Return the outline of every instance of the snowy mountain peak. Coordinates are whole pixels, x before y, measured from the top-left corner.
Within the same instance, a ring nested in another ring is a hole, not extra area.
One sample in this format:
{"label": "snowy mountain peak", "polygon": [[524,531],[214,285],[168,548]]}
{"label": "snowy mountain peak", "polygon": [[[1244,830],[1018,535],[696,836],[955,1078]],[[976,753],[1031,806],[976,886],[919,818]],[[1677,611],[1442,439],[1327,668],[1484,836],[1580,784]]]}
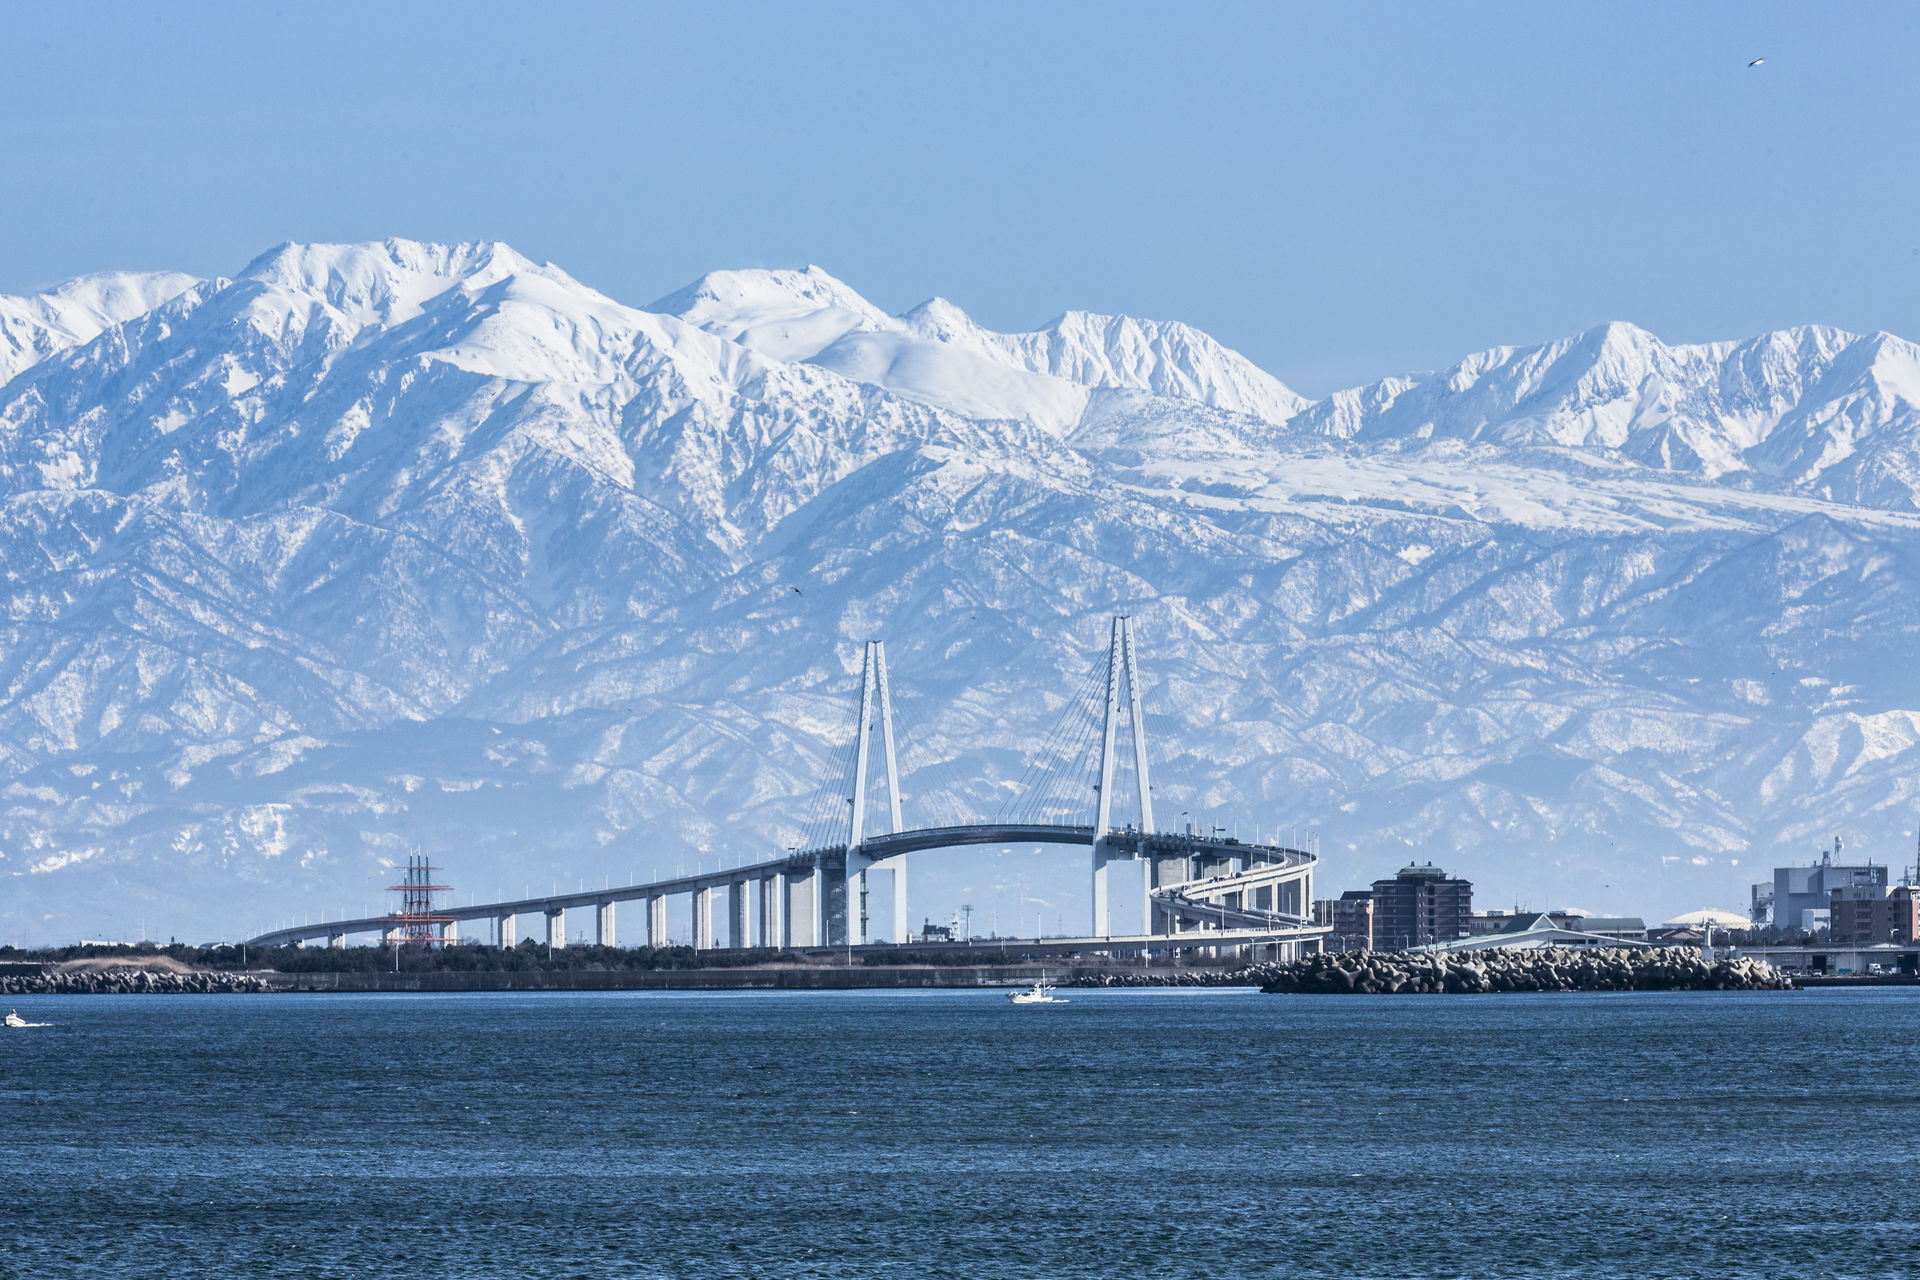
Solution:
{"label": "snowy mountain peak", "polygon": [[1862,336],[1825,326],[1802,326],[1735,342],[1670,345],[1640,327],[1615,321],[1545,345],[1489,348],[1436,373],[1393,379],[1335,395],[1315,405],[1294,424],[1303,430],[1363,443],[1449,441],[1499,449],[1567,449],[1606,455],[1666,472],[1764,487],[1782,482],[1837,499],[1913,508],[1920,500],[1920,347],[1887,334]]}
{"label": "snowy mountain peak", "polygon": [[318,298],[361,323],[397,324],[418,315],[427,303],[459,284],[477,289],[514,276],[532,276],[572,284],[570,278],[551,265],[538,266],[501,242],[474,242],[445,245],[390,238],[381,242],[346,244],[283,244],[253,260],[238,278]]}
{"label": "snowy mountain peak", "polygon": [[963,309],[945,298],[935,296],[904,313],[898,318],[908,331],[929,341],[983,346],[988,344],[987,333]]}
{"label": "snowy mountain peak", "polygon": [[194,277],[176,272],[103,272],[77,277],[43,293],[25,296],[0,296],[0,385],[56,352],[91,340],[104,330],[138,316],[192,288],[199,281]]}
{"label": "snowy mountain peak", "polygon": [[1195,403],[1280,423],[1297,413],[1307,403],[1273,377],[1201,332],[1180,324],[1071,312],[1039,331],[1003,334],[984,328],[955,303],[937,296],[898,316],[887,315],[843,282],[812,266],[805,269],[714,272],[650,306],[777,360],[812,363],[963,415],[1023,420],[1057,435],[1073,429],[1094,390],[1126,390]]}
{"label": "snowy mountain peak", "polygon": [[649,305],[646,310],[664,313],[780,361],[805,361],[848,332],[892,329],[897,323],[849,286],[815,265],[801,269],[747,269],[710,272],[682,289]]}
{"label": "snowy mountain peak", "polygon": [[1033,333],[996,336],[1031,367],[1087,386],[1142,391],[1170,399],[1187,400],[1277,423],[1286,422],[1309,403],[1273,376],[1203,332],[1181,323],[1069,311],[1050,325]]}

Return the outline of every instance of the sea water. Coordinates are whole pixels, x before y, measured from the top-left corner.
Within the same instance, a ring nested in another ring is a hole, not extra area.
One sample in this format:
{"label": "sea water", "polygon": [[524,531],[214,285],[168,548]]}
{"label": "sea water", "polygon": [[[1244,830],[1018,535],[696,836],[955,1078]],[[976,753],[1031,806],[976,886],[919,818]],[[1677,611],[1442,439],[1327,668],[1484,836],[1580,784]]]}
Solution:
{"label": "sea water", "polygon": [[20,998],[21,1014],[51,1026],[0,1034],[0,1276],[340,1277],[1159,1277],[1906,1276],[1920,1271],[1919,989],[1813,992],[1392,997],[1265,997],[1251,991],[1062,991],[1066,1005],[1014,1007],[998,992],[682,993]]}

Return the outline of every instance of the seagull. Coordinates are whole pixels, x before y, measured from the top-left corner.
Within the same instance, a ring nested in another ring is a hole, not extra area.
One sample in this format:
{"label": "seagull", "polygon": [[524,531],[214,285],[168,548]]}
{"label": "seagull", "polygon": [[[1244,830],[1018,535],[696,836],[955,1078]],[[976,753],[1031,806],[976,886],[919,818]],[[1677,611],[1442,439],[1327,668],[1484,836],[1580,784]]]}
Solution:
{"label": "seagull", "polygon": [[1752,60],[1747,64],[1749,68],[1753,68],[1758,67],[1764,64],[1766,60],[1763,56]]}
{"label": "seagull", "polygon": [[804,596],[804,594],[798,586],[793,586],[789,589],[795,594]]}

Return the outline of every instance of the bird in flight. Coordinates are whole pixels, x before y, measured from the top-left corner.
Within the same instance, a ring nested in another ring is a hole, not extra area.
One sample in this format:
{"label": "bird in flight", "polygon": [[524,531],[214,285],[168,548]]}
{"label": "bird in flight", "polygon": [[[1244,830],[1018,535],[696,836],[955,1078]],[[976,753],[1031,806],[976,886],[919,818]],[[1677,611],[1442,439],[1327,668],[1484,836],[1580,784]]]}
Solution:
{"label": "bird in flight", "polygon": [[1752,60],[1747,64],[1749,68],[1759,67],[1764,64],[1766,60],[1763,56]]}
{"label": "bird in flight", "polygon": [[804,596],[804,594],[798,586],[793,586],[789,589],[795,594]]}

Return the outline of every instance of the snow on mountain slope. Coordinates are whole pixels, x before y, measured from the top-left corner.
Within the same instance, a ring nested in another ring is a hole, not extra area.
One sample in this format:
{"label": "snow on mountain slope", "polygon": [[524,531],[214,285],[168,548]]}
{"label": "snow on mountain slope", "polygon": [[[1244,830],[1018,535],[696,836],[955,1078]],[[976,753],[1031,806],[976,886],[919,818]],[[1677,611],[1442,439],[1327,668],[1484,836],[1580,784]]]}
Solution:
{"label": "snow on mountain slope", "polygon": [[986,330],[946,299],[933,299],[896,318],[887,315],[817,266],[800,271],[718,271],[651,306],[779,360],[811,362],[846,376],[967,417],[1021,419],[1057,437],[1075,429],[1095,390],[1138,391],[1282,423],[1307,403],[1252,362],[1185,325],[1070,312],[1042,330],[1012,335]]}
{"label": "snow on mountain slope", "polygon": [[106,272],[76,278],[44,293],[26,296],[0,296],[0,385],[57,351],[91,340],[105,329],[142,314],[198,283],[192,276],[168,272]]}
{"label": "snow on mountain slope", "polygon": [[1300,416],[1296,428],[1368,444],[1442,440],[1613,452],[1649,467],[1732,483],[1790,487],[1836,499],[1911,509],[1920,505],[1920,346],[1886,334],[1859,336],[1817,326],[1777,332],[1745,341],[1672,347],[1632,325],[1610,324],[1566,340],[1534,347],[1491,349],[1433,375],[1394,379],[1331,397]]}
{"label": "snow on mountain slope", "polygon": [[[0,869],[4,931],[27,941],[130,932],[143,915],[191,936],[233,935],[289,914],[375,910],[400,854],[422,847],[476,896],[762,855],[807,840],[836,810],[861,639],[888,640],[911,819],[934,821],[996,812],[1101,647],[1110,611],[1139,619],[1159,796],[1168,818],[1322,833],[1332,891],[1427,855],[1473,877],[1487,897],[1661,914],[1712,900],[1738,907],[1744,880],[1836,831],[1889,861],[1907,848],[1920,752],[1920,677],[1906,658],[1919,624],[1920,517],[1902,484],[1912,439],[1910,349],[1901,341],[1808,330],[1708,348],[1665,348],[1639,331],[1611,330],[1354,391],[1304,409],[1191,329],[1072,315],[1036,334],[992,334],[939,300],[889,318],[819,271],[718,273],[645,311],[628,307],[499,244],[280,246],[227,279],[199,282],[56,350],[0,390]],[[1086,910],[1083,865],[1022,851],[917,862],[914,911],[1042,897],[1068,921]]]}

